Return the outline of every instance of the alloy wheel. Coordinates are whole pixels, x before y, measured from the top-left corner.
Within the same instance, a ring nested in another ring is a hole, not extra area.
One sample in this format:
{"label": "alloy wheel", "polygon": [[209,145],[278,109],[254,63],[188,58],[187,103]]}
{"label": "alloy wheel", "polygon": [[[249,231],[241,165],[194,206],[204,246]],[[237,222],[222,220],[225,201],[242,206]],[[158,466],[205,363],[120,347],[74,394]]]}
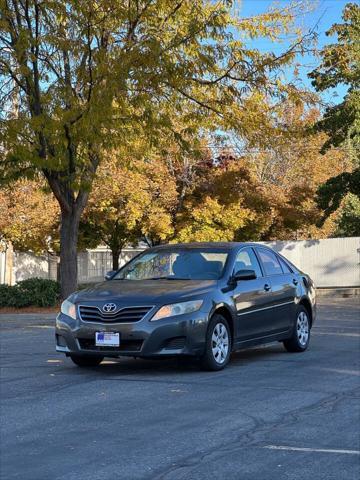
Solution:
{"label": "alloy wheel", "polygon": [[302,347],[303,347],[307,344],[309,336],[309,322],[307,314],[303,311],[301,311],[298,316],[297,319],[297,333],[299,342]]}
{"label": "alloy wheel", "polygon": [[223,364],[227,357],[229,349],[229,335],[226,326],[222,323],[217,323],[214,328],[212,336],[212,353],[215,360],[218,364]]}

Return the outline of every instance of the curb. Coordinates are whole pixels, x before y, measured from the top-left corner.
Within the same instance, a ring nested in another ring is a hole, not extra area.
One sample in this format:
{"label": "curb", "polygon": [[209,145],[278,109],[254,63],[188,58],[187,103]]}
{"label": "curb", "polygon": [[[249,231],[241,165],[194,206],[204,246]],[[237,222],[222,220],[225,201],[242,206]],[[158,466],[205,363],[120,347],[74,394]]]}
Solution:
{"label": "curb", "polygon": [[347,298],[360,296],[360,287],[347,287],[343,288],[317,288],[316,291],[317,297],[338,297]]}

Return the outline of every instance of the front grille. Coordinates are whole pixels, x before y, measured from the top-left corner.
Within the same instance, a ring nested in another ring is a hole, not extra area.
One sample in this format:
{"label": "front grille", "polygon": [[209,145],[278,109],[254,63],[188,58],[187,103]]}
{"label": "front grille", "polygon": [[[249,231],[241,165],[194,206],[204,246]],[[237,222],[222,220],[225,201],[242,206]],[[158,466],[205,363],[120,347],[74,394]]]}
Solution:
{"label": "front grille", "polygon": [[118,351],[137,352],[141,350],[143,342],[143,340],[120,340],[120,346],[96,346],[94,339],[83,338],[79,338],[78,341],[81,349],[85,350],[102,351]]}
{"label": "front grille", "polygon": [[164,348],[167,350],[178,349],[183,349],[185,346],[186,337],[182,336],[180,337],[174,337],[168,340],[166,343]]}
{"label": "front grille", "polygon": [[81,305],[79,308],[79,314],[82,321],[89,322],[119,323],[130,323],[139,321],[154,307],[150,306],[127,307],[121,308],[117,311],[113,313],[105,313],[101,311],[98,307],[94,306],[88,306]]}

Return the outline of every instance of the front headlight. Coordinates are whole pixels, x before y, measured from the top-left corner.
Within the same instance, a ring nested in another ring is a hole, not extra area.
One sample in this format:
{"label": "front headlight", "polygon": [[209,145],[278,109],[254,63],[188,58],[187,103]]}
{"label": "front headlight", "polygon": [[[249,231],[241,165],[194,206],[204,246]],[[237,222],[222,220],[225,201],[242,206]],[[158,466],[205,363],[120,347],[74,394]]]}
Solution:
{"label": "front headlight", "polygon": [[76,306],[71,302],[67,300],[66,300],[62,302],[61,307],[61,312],[66,315],[74,319],[76,319]]}
{"label": "front headlight", "polygon": [[156,321],[168,317],[194,312],[200,309],[203,303],[203,300],[194,300],[196,301],[191,301],[173,304],[162,306],[152,318],[151,321]]}

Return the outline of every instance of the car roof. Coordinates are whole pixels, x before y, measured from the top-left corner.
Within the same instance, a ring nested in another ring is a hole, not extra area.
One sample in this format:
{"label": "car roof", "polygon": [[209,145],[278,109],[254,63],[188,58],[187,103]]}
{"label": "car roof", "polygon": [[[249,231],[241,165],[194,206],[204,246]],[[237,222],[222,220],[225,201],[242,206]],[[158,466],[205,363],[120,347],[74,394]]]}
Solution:
{"label": "car roof", "polygon": [[182,243],[166,244],[153,247],[153,249],[179,248],[184,249],[205,249],[214,248],[228,250],[234,250],[240,247],[245,246],[251,246],[260,245],[250,242],[192,242],[188,243]]}

